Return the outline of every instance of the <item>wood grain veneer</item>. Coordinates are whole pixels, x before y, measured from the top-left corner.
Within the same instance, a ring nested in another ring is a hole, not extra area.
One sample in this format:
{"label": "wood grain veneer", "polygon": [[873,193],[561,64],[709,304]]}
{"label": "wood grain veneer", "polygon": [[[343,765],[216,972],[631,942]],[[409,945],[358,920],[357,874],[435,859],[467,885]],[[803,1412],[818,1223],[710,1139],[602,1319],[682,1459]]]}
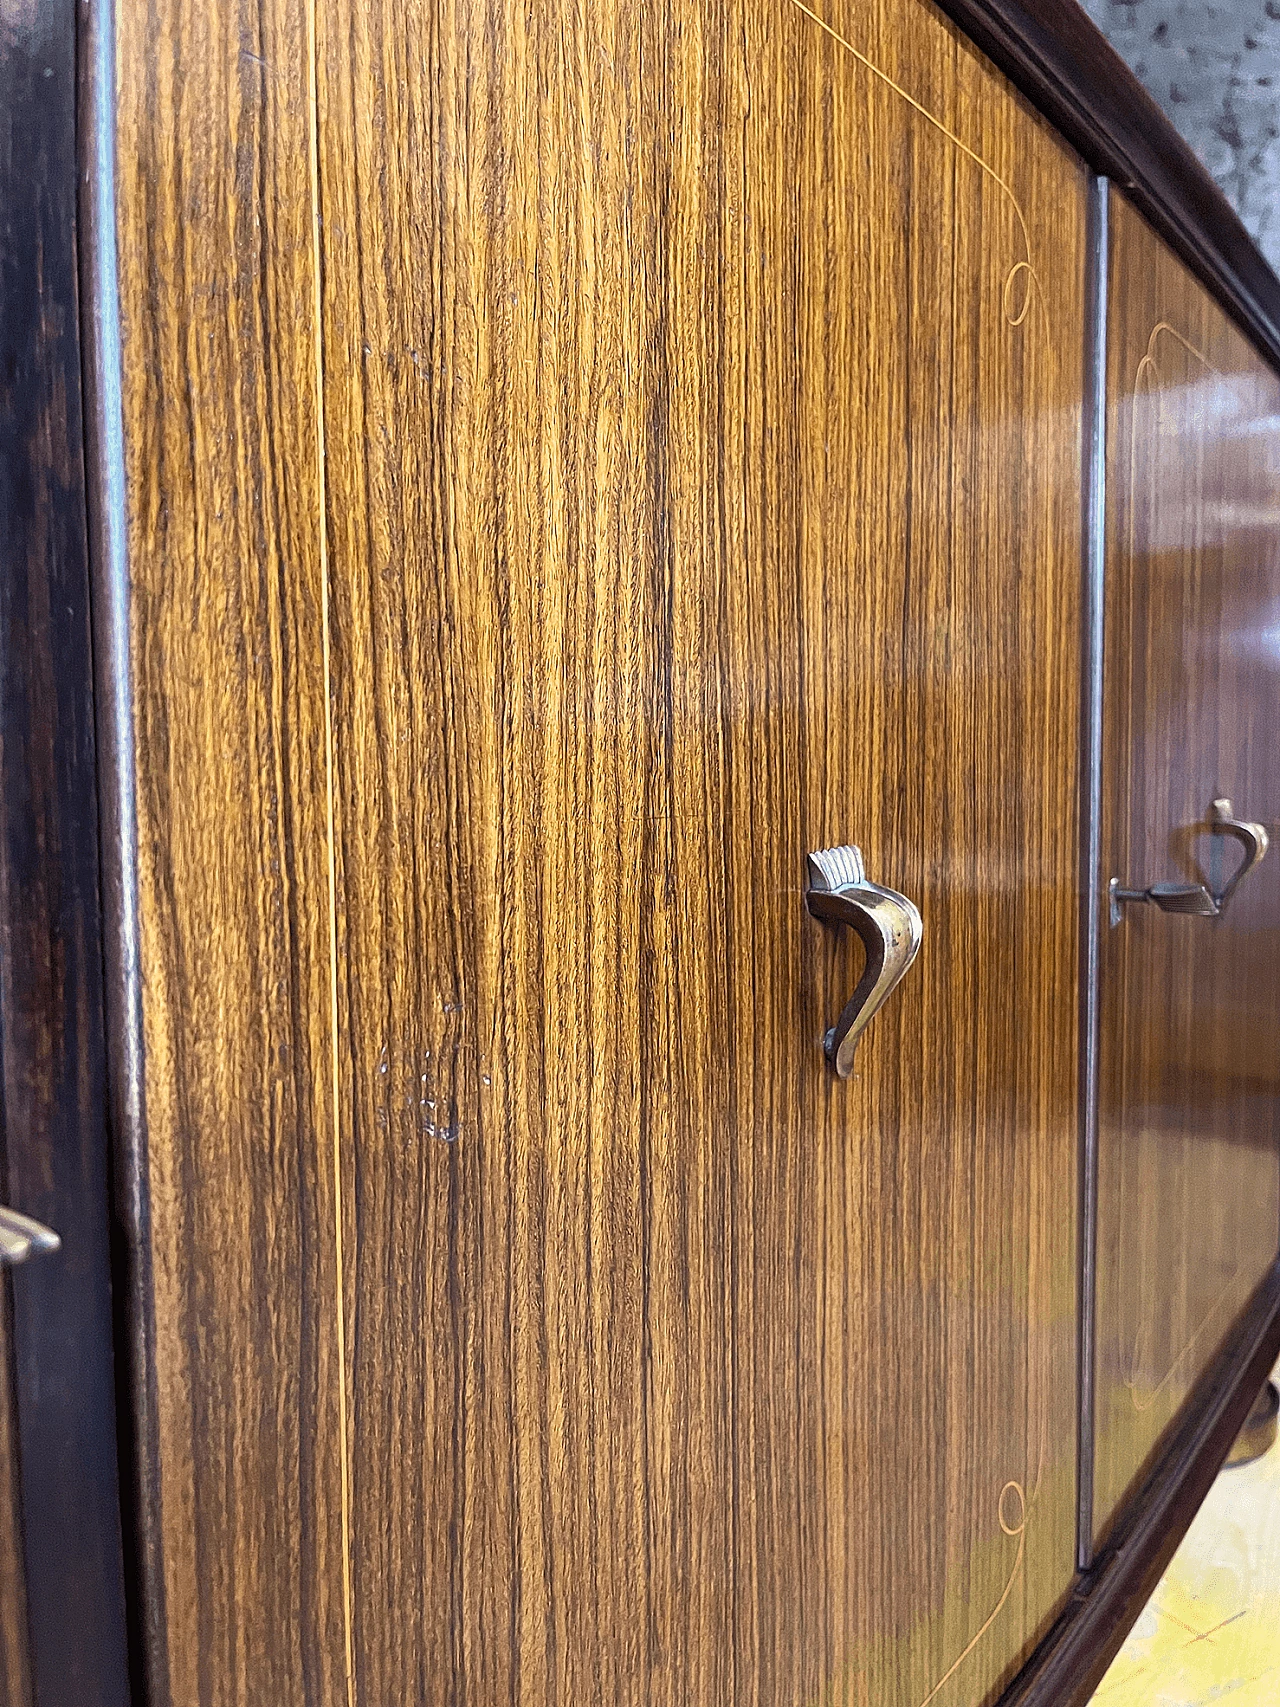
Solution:
{"label": "wood grain veneer", "polygon": [[[988,1698],[1050,1621],[1072,1578],[1075,1444],[1076,880],[1084,173],[1039,120],[931,8],[683,3],[677,12],[488,6],[154,0],[119,10],[119,219],[157,1403],[152,1488],[168,1618],[154,1691],[172,1702],[871,1702],[913,1707]],[[842,1085],[819,1047],[857,972],[855,955],[804,911],[804,854],[834,840],[859,840],[872,873],[920,901],[926,946]]]}
{"label": "wood grain veneer", "polygon": [[[344,1156],[351,1158],[352,1588],[357,1699],[675,1703],[980,1701],[1048,1619],[1071,1580],[1074,1445],[1075,887],[1083,173],[951,28],[926,7],[688,4],[666,14],[602,7],[334,4],[317,9]],[[863,1045],[859,1078],[835,1084],[819,1051],[856,964],[803,910],[805,852],[845,838],[863,844],[872,872],[918,898],[927,924],[921,960]]]}
{"label": "wood grain veneer", "polygon": [[[1198,283],[1119,195],[1113,195],[1109,334],[1108,555],[1104,694],[1103,875],[1143,884],[1183,876],[1215,856],[1211,837],[1179,838],[1186,827],[1203,824],[1211,799],[1227,795],[1241,816],[1275,824],[1280,817],[1280,760],[1274,730],[1280,668],[1272,637],[1280,585],[1280,549],[1274,524],[1280,383]],[[1095,1534],[1103,1536],[1159,1450],[1166,1429],[1274,1260],[1280,1235],[1280,1158],[1274,1112],[1280,1073],[1280,863],[1274,851],[1240,888],[1222,920],[1205,921],[1130,906],[1118,928],[1103,927],[1101,977]]]}
{"label": "wood grain veneer", "polygon": [[145,1056],[144,1106],[154,1285],[155,1412],[143,1429],[149,1538],[161,1558],[163,1604],[151,1621],[151,1695],[180,1707],[343,1700],[342,1544],[335,1310],[330,912],[328,883],[322,553],[318,475],[316,334],[307,13],[300,3],[127,3],[116,6],[117,194],[139,921]]}

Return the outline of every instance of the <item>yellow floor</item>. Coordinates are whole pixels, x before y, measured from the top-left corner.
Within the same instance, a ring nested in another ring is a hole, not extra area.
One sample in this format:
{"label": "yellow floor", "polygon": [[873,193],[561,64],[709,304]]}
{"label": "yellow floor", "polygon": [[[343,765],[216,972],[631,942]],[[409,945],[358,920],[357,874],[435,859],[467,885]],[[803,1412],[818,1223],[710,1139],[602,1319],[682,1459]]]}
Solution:
{"label": "yellow floor", "polygon": [[1197,1707],[1224,1702],[1231,1707],[1280,1707],[1280,1441],[1261,1460],[1222,1471],[1151,1599],[1092,1699],[1100,1707]]}

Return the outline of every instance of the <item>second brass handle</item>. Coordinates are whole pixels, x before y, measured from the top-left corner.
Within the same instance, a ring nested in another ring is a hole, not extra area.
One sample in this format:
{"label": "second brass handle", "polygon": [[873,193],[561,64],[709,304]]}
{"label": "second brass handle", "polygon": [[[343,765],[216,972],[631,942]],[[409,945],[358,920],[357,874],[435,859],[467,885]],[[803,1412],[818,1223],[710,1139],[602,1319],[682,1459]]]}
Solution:
{"label": "second brass handle", "polygon": [[851,1076],[856,1045],[867,1026],[887,1000],[917,955],[924,929],[919,911],[909,899],[895,891],[867,881],[861,851],[855,846],[844,846],[810,853],[807,903],[810,913],[821,920],[850,926],[861,937],[867,953],[864,973],[838,1020],[825,1037],[826,1056],[840,1078]]}
{"label": "second brass handle", "polygon": [[1212,802],[1207,815],[1207,825],[1210,835],[1231,837],[1241,843],[1245,856],[1228,881],[1219,888],[1211,888],[1208,883],[1161,882],[1142,889],[1124,888],[1116,877],[1109,884],[1110,919],[1113,927],[1120,922],[1122,906],[1132,903],[1153,904],[1162,911],[1215,918],[1222,914],[1239,884],[1264,858],[1270,844],[1266,828],[1259,823],[1235,819],[1230,799],[1220,798]]}
{"label": "second brass handle", "polygon": [[1269,844],[1267,831],[1262,824],[1234,818],[1232,802],[1228,799],[1217,799],[1212,802],[1209,812],[1210,827],[1215,834],[1229,836],[1240,842],[1244,850],[1244,858],[1226,884],[1213,897],[1221,913],[1240,883],[1264,858]]}

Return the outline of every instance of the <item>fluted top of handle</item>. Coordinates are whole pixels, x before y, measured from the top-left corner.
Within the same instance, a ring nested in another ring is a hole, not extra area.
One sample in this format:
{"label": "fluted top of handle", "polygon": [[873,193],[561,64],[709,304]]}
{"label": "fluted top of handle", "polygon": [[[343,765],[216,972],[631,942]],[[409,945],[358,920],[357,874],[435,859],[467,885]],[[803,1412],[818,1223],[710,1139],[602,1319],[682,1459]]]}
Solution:
{"label": "fluted top of handle", "polygon": [[857,845],[845,845],[817,851],[808,855],[809,872],[812,886],[834,891],[862,884],[866,881],[864,861]]}

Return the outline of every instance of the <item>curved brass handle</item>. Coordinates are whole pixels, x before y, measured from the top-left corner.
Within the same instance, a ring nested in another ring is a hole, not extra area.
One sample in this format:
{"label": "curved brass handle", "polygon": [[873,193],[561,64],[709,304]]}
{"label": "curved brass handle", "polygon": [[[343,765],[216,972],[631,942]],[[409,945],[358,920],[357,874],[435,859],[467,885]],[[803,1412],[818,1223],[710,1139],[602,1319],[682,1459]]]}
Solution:
{"label": "curved brass handle", "polygon": [[20,1265],[32,1255],[56,1251],[62,1246],[59,1236],[51,1229],[34,1219],[4,1206],[0,1205],[0,1267]]}
{"label": "curved brass handle", "polygon": [[[1207,816],[1207,828],[1212,835],[1232,837],[1241,843],[1245,857],[1222,888],[1213,888],[1207,883],[1161,882],[1144,889],[1128,889],[1121,886],[1119,878],[1112,878],[1109,884],[1110,920],[1113,927],[1120,923],[1122,905],[1129,903],[1151,903],[1163,911],[1207,917],[1220,917],[1242,879],[1259,864],[1267,852],[1270,839],[1263,824],[1234,819],[1232,801],[1220,797],[1211,803]],[[1201,825],[1179,835],[1193,837],[1205,828]]]}
{"label": "curved brass handle", "polygon": [[1223,911],[1239,884],[1264,858],[1269,844],[1267,831],[1262,824],[1234,819],[1231,799],[1222,798],[1213,801],[1208,814],[1211,831],[1216,834],[1230,836],[1239,841],[1244,849],[1244,858],[1224,887],[1212,895],[1219,912]]}
{"label": "curved brass handle", "polygon": [[902,894],[867,881],[861,853],[855,845],[812,852],[808,857],[809,885],[806,898],[810,913],[820,919],[854,928],[866,947],[865,971],[835,1026],[824,1037],[828,1060],[842,1079],[851,1076],[855,1049],[860,1036],[896,987],[917,954],[923,935],[922,919],[915,905]]}

